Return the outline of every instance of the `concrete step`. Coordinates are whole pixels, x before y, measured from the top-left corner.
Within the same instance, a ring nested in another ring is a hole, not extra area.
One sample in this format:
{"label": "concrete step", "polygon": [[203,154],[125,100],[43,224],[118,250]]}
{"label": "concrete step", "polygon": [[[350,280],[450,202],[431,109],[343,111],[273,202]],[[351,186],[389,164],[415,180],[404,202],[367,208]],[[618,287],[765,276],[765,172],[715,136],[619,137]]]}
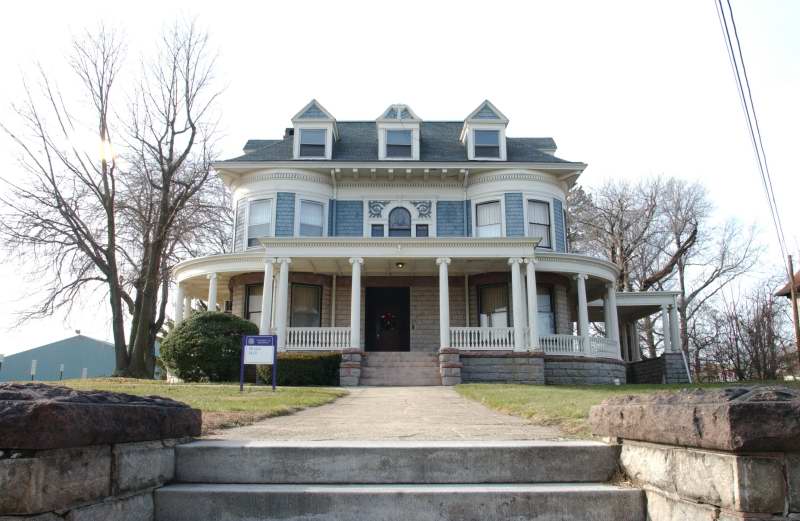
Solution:
{"label": "concrete step", "polygon": [[570,482],[604,482],[611,478],[617,467],[618,447],[590,441],[548,442],[544,441],[448,442],[332,442],[202,441],[176,446],[176,481],[198,483],[313,484],[351,483],[356,484],[541,483]]}
{"label": "concrete step", "polygon": [[434,379],[430,378],[380,378],[361,378],[359,381],[359,386],[368,387],[421,387],[440,386],[442,385],[441,378]]}
{"label": "concrete step", "polygon": [[439,365],[437,361],[398,361],[376,360],[365,360],[362,365],[364,367],[388,367],[392,368],[399,367],[432,367],[438,369]]}
{"label": "concrete step", "polygon": [[438,366],[418,367],[380,367],[366,366],[362,368],[362,376],[368,375],[381,376],[389,376],[396,375],[409,376],[411,377],[420,375],[439,376],[440,371]]}
{"label": "concrete step", "polygon": [[496,520],[627,521],[645,521],[643,491],[600,484],[393,485],[307,485],[213,484],[176,484],[155,490],[155,521],[213,521],[266,520],[299,521],[323,520],[330,521],[492,521]]}

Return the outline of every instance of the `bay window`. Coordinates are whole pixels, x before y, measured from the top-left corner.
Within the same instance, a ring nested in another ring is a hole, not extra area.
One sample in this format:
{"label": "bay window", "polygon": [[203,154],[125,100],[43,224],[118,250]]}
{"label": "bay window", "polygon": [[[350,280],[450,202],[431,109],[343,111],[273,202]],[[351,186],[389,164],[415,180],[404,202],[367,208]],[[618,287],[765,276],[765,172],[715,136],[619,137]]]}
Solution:
{"label": "bay window", "polygon": [[528,236],[542,238],[537,246],[545,248],[552,248],[551,233],[550,206],[548,202],[533,200],[529,200],[527,216],[528,220]]}
{"label": "bay window", "polygon": [[324,208],[323,204],[315,201],[301,200],[300,204],[299,227],[299,236],[318,237],[323,235],[324,212]]}
{"label": "bay window", "polygon": [[482,203],[476,205],[476,235],[479,237],[500,237],[502,234],[502,226],[501,205],[499,201],[494,201],[490,202]]}
{"label": "bay window", "polygon": [[273,232],[272,221],[272,199],[251,200],[248,215],[248,231],[247,235],[248,239],[247,243],[248,247],[253,246],[258,246],[260,238],[271,236]]}

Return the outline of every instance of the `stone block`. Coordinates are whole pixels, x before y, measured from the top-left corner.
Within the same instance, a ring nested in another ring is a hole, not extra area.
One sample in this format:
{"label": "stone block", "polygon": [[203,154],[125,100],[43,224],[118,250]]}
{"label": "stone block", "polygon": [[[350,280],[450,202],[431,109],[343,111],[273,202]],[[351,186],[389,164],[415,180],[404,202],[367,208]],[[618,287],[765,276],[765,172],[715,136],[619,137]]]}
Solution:
{"label": "stone block", "polygon": [[645,490],[647,506],[647,521],[718,521],[718,509],[712,506],[699,504],[667,496],[651,490]]}
{"label": "stone block", "polygon": [[0,521],[63,521],[63,517],[57,515],[53,513],[45,513],[40,515],[28,516],[6,516],[0,515]]}
{"label": "stone block", "polygon": [[0,460],[0,514],[32,514],[65,509],[77,505],[109,496],[111,492],[111,448],[107,446],[92,446],[79,448],[50,450],[38,452],[31,457],[24,457]]}
{"label": "stone block", "polygon": [[113,498],[103,502],[70,511],[66,517],[66,521],[154,521],[154,505],[152,492],[147,493],[123,498]]}
{"label": "stone block", "polygon": [[441,375],[444,377],[460,377],[462,371],[458,368],[453,368],[443,367],[445,368],[441,368]]}
{"label": "stone block", "polygon": [[340,376],[340,386],[345,387],[355,387],[359,385],[359,376]]}
{"label": "stone block", "polygon": [[162,485],[174,478],[175,461],[174,448],[159,442],[141,442],[115,445],[112,450],[113,464],[113,485],[115,494],[134,492]]}
{"label": "stone block", "polygon": [[800,513],[800,453],[792,453],[786,455],[786,466],[788,483],[789,505],[789,511]]}
{"label": "stone block", "polygon": [[0,440],[3,449],[23,449],[38,450],[122,443],[194,436],[199,436],[201,429],[201,412],[182,403],[159,397],[144,397],[101,391],[77,391],[69,388],[35,383],[24,384],[6,383],[0,385]]}
{"label": "stone block", "polygon": [[738,386],[721,389],[694,389],[645,395],[613,397],[590,409],[590,424],[595,435],[620,437],[626,439],[737,452],[800,452],[800,391],[780,386]]}
{"label": "stone block", "polygon": [[442,376],[442,385],[445,386],[450,386],[457,385],[461,383],[461,377],[459,376]]}

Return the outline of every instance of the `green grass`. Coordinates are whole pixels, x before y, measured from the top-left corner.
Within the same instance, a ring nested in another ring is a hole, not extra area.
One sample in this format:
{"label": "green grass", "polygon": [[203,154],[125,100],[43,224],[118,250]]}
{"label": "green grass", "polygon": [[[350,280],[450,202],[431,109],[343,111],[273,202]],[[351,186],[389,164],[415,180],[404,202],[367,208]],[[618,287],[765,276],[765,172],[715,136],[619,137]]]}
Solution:
{"label": "green grass", "polygon": [[269,386],[245,385],[244,392],[240,393],[238,384],[198,384],[190,383],[170,384],[160,381],[114,378],[102,378],[104,379],[68,380],[59,383],[78,390],[104,390],[144,396],[155,395],[169,398],[186,403],[203,411],[204,421],[204,431],[208,432],[220,428],[244,425],[265,418],[289,414],[304,408],[326,404],[348,393],[340,388],[312,387],[278,387],[274,393]]}
{"label": "green grass", "polygon": [[[456,387],[457,392],[465,397],[479,402],[495,410],[523,417],[537,424],[557,427],[568,436],[588,437],[591,433],[587,422],[590,408],[611,396],[629,394],[642,394],[673,389],[693,387],[724,387],[732,384],[677,385],[569,386],[520,385],[516,384],[463,384]],[[799,387],[798,382],[770,382]]]}

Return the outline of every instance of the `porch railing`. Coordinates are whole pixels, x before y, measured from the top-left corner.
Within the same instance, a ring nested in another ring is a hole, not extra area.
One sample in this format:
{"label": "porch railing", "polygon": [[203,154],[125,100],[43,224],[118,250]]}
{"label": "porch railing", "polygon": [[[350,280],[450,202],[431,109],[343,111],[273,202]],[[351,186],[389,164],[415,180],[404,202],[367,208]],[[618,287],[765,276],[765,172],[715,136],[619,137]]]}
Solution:
{"label": "porch railing", "polygon": [[451,347],[466,350],[514,350],[514,327],[450,327],[450,333]]}
{"label": "porch railing", "polygon": [[559,355],[580,356],[584,356],[584,337],[562,334],[553,334],[540,336],[540,344],[541,350],[548,354]]}
{"label": "porch railing", "polygon": [[285,346],[286,350],[296,350],[325,351],[330,350],[334,351],[346,349],[350,347],[350,327],[287,327],[287,334]]}
{"label": "porch railing", "polygon": [[603,337],[588,337],[589,356],[605,358],[613,358],[617,359],[621,358],[621,354],[618,341],[617,341]]}

